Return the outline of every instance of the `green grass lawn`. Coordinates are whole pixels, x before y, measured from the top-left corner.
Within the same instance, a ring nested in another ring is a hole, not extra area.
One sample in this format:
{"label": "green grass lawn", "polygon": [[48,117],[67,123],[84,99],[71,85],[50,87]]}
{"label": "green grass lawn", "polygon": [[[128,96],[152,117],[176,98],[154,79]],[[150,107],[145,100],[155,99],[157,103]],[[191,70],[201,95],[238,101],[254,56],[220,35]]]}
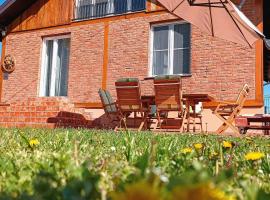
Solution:
{"label": "green grass lawn", "polygon": [[82,199],[98,199],[161,200],[188,200],[192,200],[251,199],[270,199],[270,142],[268,138],[251,138],[247,137],[237,138],[186,134],[178,135],[159,135],[148,133],[117,133],[106,131],[84,130],[63,130],[27,129],[0,129],[0,199],[31,199],[35,200],[44,199],[54,200],[63,199],[73,200]]}

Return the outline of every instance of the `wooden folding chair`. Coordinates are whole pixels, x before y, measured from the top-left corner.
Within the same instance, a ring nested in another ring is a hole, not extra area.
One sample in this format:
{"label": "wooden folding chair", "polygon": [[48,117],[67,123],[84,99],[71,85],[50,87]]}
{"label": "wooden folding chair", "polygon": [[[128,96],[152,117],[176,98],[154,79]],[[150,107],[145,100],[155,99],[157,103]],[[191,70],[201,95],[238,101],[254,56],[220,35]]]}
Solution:
{"label": "wooden folding chair", "polygon": [[112,124],[115,131],[121,126],[121,119],[119,110],[116,103],[112,98],[111,94],[107,90],[99,89],[99,91],[98,91],[102,104],[102,106],[111,126]]}
{"label": "wooden folding chair", "polygon": [[219,102],[218,106],[217,107],[213,113],[224,123],[217,129],[216,133],[223,133],[229,128],[231,128],[232,129],[234,133],[239,134],[239,132],[237,128],[233,125],[234,122],[236,117],[238,116],[242,109],[247,98],[249,91],[249,87],[246,83],[240,92],[235,102],[236,103],[224,102]]}
{"label": "wooden folding chair", "polygon": [[162,123],[165,124],[164,127],[166,127],[169,129],[175,127],[175,126],[166,125],[168,123],[169,115],[168,117],[170,111],[178,112],[178,117],[180,122],[179,127],[179,131],[181,132],[183,131],[183,127],[184,121],[186,117],[186,111],[183,106],[183,103],[181,87],[181,79],[180,77],[172,76],[161,76],[159,77],[155,77],[154,82],[155,98],[155,102],[157,111],[157,120],[158,122],[157,127],[162,128]]}
{"label": "wooden folding chair", "polygon": [[[149,106],[143,107],[143,102],[141,98],[141,94],[139,80],[136,78],[123,78],[125,79],[120,79],[116,82],[115,82],[117,97],[117,104],[120,111],[120,115],[121,119],[122,120],[126,123],[127,119],[127,115],[124,113],[134,113],[134,120],[140,119],[141,121],[138,131],[141,131],[143,127],[147,127],[147,118],[150,111],[150,107]],[[137,118],[137,113],[138,113],[142,116],[139,118]],[[127,126],[125,126],[125,129],[127,129]]]}

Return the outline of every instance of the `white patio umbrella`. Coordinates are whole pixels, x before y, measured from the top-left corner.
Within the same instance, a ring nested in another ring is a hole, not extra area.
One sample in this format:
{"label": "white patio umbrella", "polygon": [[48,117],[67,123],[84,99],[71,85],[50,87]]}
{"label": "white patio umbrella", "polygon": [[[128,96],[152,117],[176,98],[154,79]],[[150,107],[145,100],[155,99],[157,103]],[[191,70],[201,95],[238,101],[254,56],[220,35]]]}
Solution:
{"label": "white patio umbrella", "polygon": [[251,47],[257,40],[261,39],[265,39],[265,37],[249,19],[229,0],[157,0],[162,5],[168,10],[175,15],[189,22],[203,31],[215,37],[217,37],[243,45],[247,45]]}

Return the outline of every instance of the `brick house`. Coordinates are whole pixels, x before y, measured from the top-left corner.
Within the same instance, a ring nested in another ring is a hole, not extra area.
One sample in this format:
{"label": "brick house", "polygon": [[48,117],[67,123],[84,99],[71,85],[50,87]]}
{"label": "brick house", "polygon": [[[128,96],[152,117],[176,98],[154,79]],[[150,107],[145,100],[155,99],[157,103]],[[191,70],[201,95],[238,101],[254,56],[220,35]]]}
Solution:
{"label": "brick house", "polygon": [[[70,105],[74,111],[83,108],[91,109],[91,118],[95,118],[102,114],[100,100],[97,92],[99,88],[106,88],[115,96],[114,82],[119,78],[126,77],[137,77],[142,80],[146,77],[161,74],[181,74],[183,78],[183,86],[184,92],[193,93],[209,93],[218,100],[235,100],[240,89],[245,83],[249,84],[251,91],[243,113],[263,113],[263,75],[264,61],[263,41],[258,41],[252,49],[204,34],[200,30],[169,13],[154,0],[33,0],[9,0],[0,7],[0,27],[2,31],[2,58],[8,54],[13,55],[16,60],[16,70],[10,74],[3,73],[0,79],[0,90],[1,102],[13,105],[21,105],[25,102],[41,101],[42,97],[47,97],[61,101],[66,98],[58,98],[58,96],[66,96]],[[263,11],[265,6],[263,0],[247,0],[242,9],[249,19],[261,30],[263,29],[264,16]],[[221,122],[211,123],[215,120],[209,108],[216,106],[217,102],[211,102],[204,105],[204,121],[209,123],[209,130],[214,130]],[[0,126],[23,126],[27,125],[26,116],[20,123],[13,119],[6,118],[11,121],[1,121]],[[151,81],[141,81],[143,94],[151,94],[153,87]],[[167,66],[164,70],[164,61]],[[240,0],[235,0],[236,5]],[[40,122],[45,122],[45,117]],[[56,114],[58,110],[50,115]]]}

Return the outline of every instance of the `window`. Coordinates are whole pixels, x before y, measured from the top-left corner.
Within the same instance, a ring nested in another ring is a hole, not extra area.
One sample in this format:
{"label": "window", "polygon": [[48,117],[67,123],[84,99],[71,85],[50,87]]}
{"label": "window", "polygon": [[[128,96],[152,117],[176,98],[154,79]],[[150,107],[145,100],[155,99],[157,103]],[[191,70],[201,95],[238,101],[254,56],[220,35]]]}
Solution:
{"label": "window", "polygon": [[121,14],[129,12],[134,12],[136,11],[145,10],[146,4],[146,0],[77,0],[76,4],[75,15],[75,19],[77,20],[93,18],[102,17],[110,15]]}
{"label": "window", "polygon": [[40,96],[67,96],[68,82],[69,55],[70,51],[70,40],[69,36],[60,36],[62,37],[48,38],[44,39],[43,41],[42,64],[41,68],[40,89]]}
{"label": "window", "polygon": [[190,36],[191,28],[190,24],[186,23],[174,23],[176,24],[156,25],[152,27],[152,40],[151,63],[151,69],[150,76],[161,75],[169,75],[178,74],[182,75],[186,74],[190,74]]}

